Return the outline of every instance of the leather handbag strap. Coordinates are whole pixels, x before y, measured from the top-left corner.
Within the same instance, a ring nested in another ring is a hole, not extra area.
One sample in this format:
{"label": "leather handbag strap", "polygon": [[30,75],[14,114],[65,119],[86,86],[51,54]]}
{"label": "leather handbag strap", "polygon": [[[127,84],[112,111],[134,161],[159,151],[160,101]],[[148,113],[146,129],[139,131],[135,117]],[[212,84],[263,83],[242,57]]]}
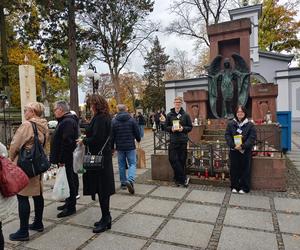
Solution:
{"label": "leather handbag strap", "polygon": [[[34,133],[34,139],[36,139],[39,144],[39,142],[38,133],[36,123],[31,121],[30,122],[32,125]],[[44,148],[46,141],[46,136],[47,135],[43,134],[44,135],[44,139],[43,146]]]}
{"label": "leather handbag strap", "polygon": [[[105,142],[103,146],[100,151],[99,151],[97,155],[102,155],[102,153],[104,149],[110,138],[110,137],[109,135]],[[89,151],[86,153],[90,155],[91,154],[89,150],[89,148],[87,145],[87,150]]]}

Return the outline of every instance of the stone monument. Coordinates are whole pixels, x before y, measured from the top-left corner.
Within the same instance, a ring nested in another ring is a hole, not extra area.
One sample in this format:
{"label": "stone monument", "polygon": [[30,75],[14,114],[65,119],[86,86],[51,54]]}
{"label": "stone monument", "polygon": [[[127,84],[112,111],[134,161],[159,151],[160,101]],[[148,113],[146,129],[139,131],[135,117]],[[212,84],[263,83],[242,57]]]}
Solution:
{"label": "stone monument", "polygon": [[[23,113],[24,108],[27,103],[36,101],[36,87],[35,74],[35,70],[34,66],[26,64],[24,65],[19,65],[19,69],[20,89],[21,111],[22,115],[22,122],[24,122],[25,121],[24,112]],[[27,63],[28,59],[25,55],[25,63]]]}

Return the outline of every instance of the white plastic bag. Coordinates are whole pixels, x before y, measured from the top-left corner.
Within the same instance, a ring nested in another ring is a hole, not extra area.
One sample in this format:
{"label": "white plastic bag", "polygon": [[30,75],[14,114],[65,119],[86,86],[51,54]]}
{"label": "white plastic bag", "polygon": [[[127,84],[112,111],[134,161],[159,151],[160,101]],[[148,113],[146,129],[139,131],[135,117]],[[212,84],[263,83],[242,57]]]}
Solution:
{"label": "white plastic bag", "polygon": [[66,173],[65,167],[59,167],[56,177],[56,179],[53,190],[52,197],[53,199],[57,201],[61,201],[64,200],[70,196],[70,192],[68,183]]}
{"label": "white plastic bag", "polygon": [[82,168],[84,155],[85,153],[85,147],[86,146],[82,145],[77,144],[77,146],[73,152],[73,170],[75,173],[79,173],[77,172]]}

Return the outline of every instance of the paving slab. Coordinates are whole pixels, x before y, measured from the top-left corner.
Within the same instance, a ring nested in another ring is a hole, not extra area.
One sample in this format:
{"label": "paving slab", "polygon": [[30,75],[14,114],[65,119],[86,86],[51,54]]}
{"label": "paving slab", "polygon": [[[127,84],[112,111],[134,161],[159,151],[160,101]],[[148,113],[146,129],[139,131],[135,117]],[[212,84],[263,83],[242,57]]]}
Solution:
{"label": "paving slab", "polygon": [[183,197],[187,191],[187,189],[186,188],[178,187],[170,187],[162,186],[160,187],[150,194],[152,196],[164,197],[168,198],[172,198],[179,199],[183,198]]}
{"label": "paving slab", "polygon": [[278,211],[292,212],[296,212],[300,213],[300,201],[299,199],[281,198],[276,198],[275,196],[274,201],[275,205],[275,209]]}
{"label": "paving slab", "polygon": [[110,203],[110,207],[113,208],[121,209],[125,210],[127,209],[137,202],[142,198],[140,197],[124,194],[116,194],[112,196],[111,195]]}
{"label": "paving slab", "polygon": [[175,219],[171,219],[164,227],[161,231],[156,238],[161,240],[193,246],[205,248],[207,247],[211,234],[212,234],[213,226],[211,225],[201,223],[189,222]]}
{"label": "paving slab", "polygon": [[283,233],[282,237],[284,242],[285,250],[299,250],[300,248],[300,236],[298,235],[292,235],[294,236],[288,235],[284,235]]}
{"label": "paving slab", "polygon": [[182,203],[180,207],[175,211],[174,217],[182,218],[200,221],[207,222],[216,222],[219,213],[220,207],[203,205],[197,204],[186,203]]}
{"label": "paving slab", "polygon": [[[53,203],[44,208],[44,212],[43,217],[49,219],[55,220],[58,221],[63,219],[65,218],[57,218],[57,214],[61,212],[57,210],[57,207],[62,205],[64,203],[60,203],[57,202]],[[77,211],[78,210],[84,206],[80,205],[77,204],[76,207]],[[30,213],[33,215],[34,215],[34,212]],[[73,214],[72,216],[74,216]]]}
{"label": "paving slab", "polygon": [[279,222],[280,230],[283,232],[291,233],[300,234],[300,215],[285,214],[277,213],[278,220]]}
{"label": "paving slab", "polygon": [[[77,248],[94,235],[91,230],[83,228],[73,226],[69,225],[58,225],[47,233],[36,239],[32,241],[25,246],[35,249],[51,250],[55,249],[64,250],[75,249]],[[62,237],[64,235],[67,237]]]}
{"label": "paving slab", "polygon": [[202,202],[216,203],[221,204],[223,201],[225,194],[225,192],[206,191],[198,190],[194,190],[188,195],[189,196],[185,199],[193,201]]}
{"label": "paving slab", "polygon": [[178,246],[171,245],[169,244],[165,244],[153,242],[147,249],[150,250],[187,250],[191,248],[187,248]]}
{"label": "paving slab", "polygon": [[[135,183],[137,184],[134,184],[135,194],[144,195],[150,192],[156,188],[156,186],[155,185],[151,185],[139,184]],[[121,190],[121,189],[117,192],[120,193],[128,193],[128,192],[127,188],[126,190]]]}
{"label": "paving slab", "polygon": [[[67,222],[74,224],[92,227],[96,221],[99,221],[102,215],[101,216],[101,211],[100,207],[91,207],[89,208],[88,208],[82,212],[78,214],[77,214],[68,220]],[[122,212],[117,210],[112,210],[111,208],[110,213],[111,211],[112,220],[119,216]]]}
{"label": "paving slab", "polygon": [[279,248],[277,247],[276,234],[275,233],[261,232],[250,230],[245,229],[235,228],[224,226],[221,235],[218,246],[218,250],[272,250],[276,250]]}
{"label": "paving slab", "polygon": [[232,194],[230,198],[229,204],[235,206],[241,206],[246,207],[257,208],[270,209],[269,197],[268,199],[268,197],[252,195],[248,195]]}
{"label": "paving slab", "polygon": [[157,199],[150,198],[146,198],[143,200],[131,210],[136,211],[146,213],[161,215],[163,215],[167,216],[175,206],[178,202],[177,201],[173,201]]}
{"label": "paving slab", "polygon": [[147,215],[145,215],[132,213],[130,214],[126,214],[115,223],[113,228],[111,229],[114,231],[135,235],[149,237],[156,231],[161,224],[163,222],[164,218]]}
{"label": "paving slab", "polygon": [[141,239],[128,237],[110,233],[105,232],[100,235],[94,240],[85,247],[82,249],[89,250],[130,250],[138,250],[142,248],[145,245],[146,241]]}
{"label": "paving slab", "polygon": [[[20,224],[19,219],[17,219],[13,221],[4,225],[3,227],[3,231],[4,237],[5,242],[8,242],[12,244],[16,245],[20,243],[19,241],[11,241],[9,240],[9,236],[11,233],[15,233],[19,228]],[[47,221],[43,221],[44,227],[46,228],[51,225],[54,223],[52,223]],[[35,231],[29,230],[29,235],[30,237],[37,234],[39,232]],[[31,222],[31,217],[30,219],[30,224]]]}
{"label": "paving slab", "polygon": [[228,225],[232,225],[236,226],[253,228],[273,231],[274,230],[271,213],[269,212],[256,211],[237,209],[239,208],[228,208],[225,217],[224,224]]}

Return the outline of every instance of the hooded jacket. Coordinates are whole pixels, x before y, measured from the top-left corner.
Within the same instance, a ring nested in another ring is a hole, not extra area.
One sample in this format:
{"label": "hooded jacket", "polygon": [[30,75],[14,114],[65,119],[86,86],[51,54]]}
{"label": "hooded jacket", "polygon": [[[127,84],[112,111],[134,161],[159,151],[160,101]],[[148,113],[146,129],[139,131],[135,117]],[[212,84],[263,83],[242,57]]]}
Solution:
{"label": "hooded jacket", "polygon": [[240,123],[235,119],[228,123],[227,128],[225,132],[225,139],[230,149],[234,149],[235,148],[234,137],[236,135],[242,135],[242,143],[241,147],[243,150],[250,151],[251,153],[252,148],[255,143],[256,137],[256,130],[254,124],[251,122],[246,118],[243,122]]}
{"label": "hooded jacket", "polygon": [[76,141],[79,135],[79,128],[78,120],[77,116],[69,112],[68,112],[58,119],[58,124],[54,132],[51,144],[50,153],[50,162],[54,164],[62,163],[67,164],[72,163],[73,156],[73,152],[76,147]]}
{"label": "hooded jacket", "polygon": [[141,139],[139,129],[136,121],[130,116],[128,112],[119,112],[116,116],[112,121],[112,149],[114,149],[114,145],[116,145],[116,150],[119,151],[128,151],[136,149],[135,144],[135,140],[140,143]]}
{"label": "hooded jacket", "polygon": [[[168,114],[166,118],[166,131],[170,133],[170,143],[187,143],[188,141],[188,134],[192,129],[192,123],[189,115],[181,108],[178,113],[175,112],[175,108],[172,108]],[[179,120],[179,124],[183,127],[183,129],[180,133],[179,131],[172,132],[173,120]]]}

